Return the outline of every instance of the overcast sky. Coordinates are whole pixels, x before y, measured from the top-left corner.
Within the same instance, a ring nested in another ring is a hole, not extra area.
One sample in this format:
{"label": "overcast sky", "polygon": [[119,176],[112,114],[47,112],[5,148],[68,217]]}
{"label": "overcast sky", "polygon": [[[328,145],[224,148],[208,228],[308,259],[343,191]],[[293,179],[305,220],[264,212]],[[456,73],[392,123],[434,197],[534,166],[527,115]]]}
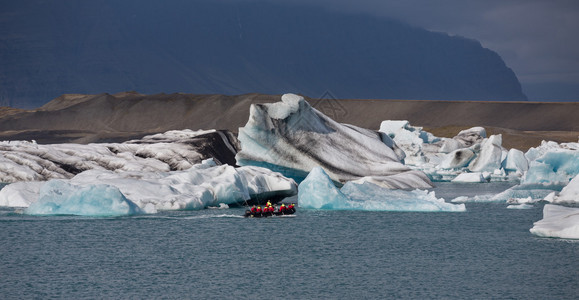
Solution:
{"label": "overcast sky", "polygon": [[[266,0],[274,2],[284,1],[288,3],[305,4],[321,6],[326,8],[357,13],[366,13],[396,18],[410,24],[430,30],[443,32],[475,39],[481,42],[483,46],[499,53],[505,61],[516,73],[524,88],[539,83],[566,83],[576,86],[575,90],[579,91],[579,0],[573,0],[407,0]],[[575,99],[579,101],[578,94]]]}

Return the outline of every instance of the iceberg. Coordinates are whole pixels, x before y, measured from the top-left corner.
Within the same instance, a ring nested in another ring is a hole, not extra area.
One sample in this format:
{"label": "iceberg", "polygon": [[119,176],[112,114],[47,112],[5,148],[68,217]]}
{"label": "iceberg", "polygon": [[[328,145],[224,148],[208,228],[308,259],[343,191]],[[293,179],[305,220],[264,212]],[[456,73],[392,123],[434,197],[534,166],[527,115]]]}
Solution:
{"label": "iceberg", "polygon": [[473,172],[484,172],[482,171],[492,172],[497,169],[501,168],[502,157],[503,149],[501,145],[502,143],[502,137],[499,133],[499,135],[493,135],[487,139],[481,144],[481,148],[480,152],[474,160],[470,163],[468,168]]}
{"label": "iceberg", "polygon": [[[484,175],[482,182],[491,180],[495,181],[518,180],[527,169],[526,160],[522,151],[514,149],[508,151],[502,147],[502,135],[493,135],[487,138],[486,130],[482,127],[474,127],[460,131],[454,138],[440,138],[422,130],[422,128],[412,126],[406,121],[389,121],[382,121],[380,131],[390,136],[405,153],[404,163],[413,169],[425,172],[431,180],[442,181],[450,181],[463,173],[480,172],[491,174],[491,176]],[[478,178],[470,177],[469,181],[479,182]],[[462,181],[465,177],[457,179]]]}
{"label": "iceberg", "polygon": [[127,141],[123,143],[81,144],[58,144],[44,145],[23,141],[8,141],[0,142],[0,182],[37,181],[46,181],[50,179],[69,179],[83,171],[92,170],[108,170],[118,172],[162,172],[184,170],[189,168],[205,159],[212,158],[220,164],[227,163],[235,165],[234,155],[237,151],[237,140],[230,132],[211,130],[204,131],[180,130],[148,136],[138,140]]}
{"label": "iceberg", "polygon": [[339,210],[391,211],[408,211],[431,212],[436,211],[459,212],[466,210],[464,204],[457,205],[445,202],[443,198],[436,198],[434,192],[429,192],[425,190],[413,190],[411,191],[387,189],[368,182],[361,183],[348,182],[340,190],[336,187],[329,176],[319,167],[315,167],[309,174],[304,181],[300,182],[298,196],[298,204],[300,208]]}
{"label": "iceberg", "polygon": [[526,201],[528,202],[536,202],[544,199],[550,194],[554,191],[560,191],[563,187],[563,185],[554,183],[555,184],[549,183],[535,183],[533,184],[520,184],[512,187],[502,192],[491,197],[488,201],[497,202],[512,202],[516,199],[527,199],[531,197],[532,201]]}
{"label": "iceberg", "polygon": [[[238,205],[249,204],[254,201],[277,200],[297,194],[297,185],[294,181],[267,169],[256,167],[243,167],[237,168],[227,165],[218,165],[212,160],[207,160],[194,166],[187,170],[166,172],[115,172],[108,170],[90,170],[82,172],[69,180],[64,181],[72,186],[66,190],[68,195],[75,189],[83,189],[90,186],[92,191],[98,194],[103,189],[93,187],[103,185],[116,188],[125,198],[133,203],[146,213],[154,213],[160,210],[192,210],[210,207],[218,207],[223,204],[230,205]],[[9,206],[28,207],[33,206],[42,199],[40,190],[50,189],[55,184],[51,181],[32,184],[14,183],[9,185],[0,191],[0,206]],[[91,215],[91,211],[83,215]]]}
{"label": "iceberg", "polygon": [[534,206],[529,204],[512,204],[507,206],[507,209],[530,209],[534,208]]}
{"label": "iceberg", "polygon": [[513,172],[517,173],[522,174],[528,170],[528,161],[523,152],[519,150],[515,149],[510,149],[506,157],[503,161],[501,167],[508,173],[513,173]]}
{"label": "iceberg", "polygon": [[462,173],[460,174],[452,180],[452,182],[473,183],[479,183],[488,182],[487,177],[486,179],[482,172],[476,172],[472,173]]}
{"label": "iceberg", "polygon": [[543,219],[534,223],[534,226],[530,230],[531,233],[540,237],[547,237],[569,239],[579,239],[579,208],[573,208],[550,204],[545,204],[543,211]]}
{"label": "iceberg", "polygon": [[551,202],[556,203],[579,203],[579,175],[577,175],[563,188],[559,194],[554,196]]}
{"label": "iceberg", "polygon": [[42,186],[39,195],[39,200],[31,204],[24,212],[33,215],[71,215],[94,216],[118,216],[140,214],[144,212],[135,204],[124,196],[119,189],[113,186],[100,184],[79,186],[68,183],[62,180],[51,180]]}
{"label": "iceberg", "polygon": [[441,162],[439,163],[438,167],[444,169],[458,169],[463,168],[468,166],[468,165],[476,155],[471,149],[466,148],[462,149],[458,149],[451,152],[445,155]]}
{"label": "iceberg", "polygon": [[400,183],[411,182],[414,188],[429,188],[433,185],[423,172],[409,168],[401,163],[399,154],[393,148],[395,143],[388,137],[380,133],[350,125],[339,124],[312,107],[300,96],[292,94],[284,94],[281,102],[266,104],[251,104],[250,117],[245,127],[240,128],[238,138],[241,144],[241,151],[236,154],[237,163],[242,166],[251,165],[268,167],[300,181],[315,167],[322,167],[332,180],[342,183],[368,176],[385,186],[391,188],[407,188],[409,184]]}
{"label": "iceberg", "polygon": [[530,162],[529,167],[523,178],[522,183],[561,183],[565,185],[574,177],[579,173],[579,151],[575,150],[560,148],[551,148],[544,152],[541,156]]}
{"label": "iceberg", "polygon": [[327,174],[319,167],[314,167],[307,177],[299,184],[298,191],[298,204],[300,208],[325,209],[347,209],[352,207],[347,196],[342,193],[334,184]]}
{"label": "iceberg", "polygon": [[427,162],[427,160],[423,153],[422,146],[423,144],[437,142],[439,139],[430,133],[423,131],[421,127],[411,126],[408,121],[386,120],[381,123],[379,131],[386,134],[393,139],[397,146],[403,150],[405,154],[405,164],[418,165]]}
{"label": "iceberg", "polygon": [[485,138],[487,138],[486,130],[482,127],[476,126],[478,127],[474,127],[464,130],[460,131],[453,139],[460,141],[464,146],[464,147],[468,147],[473,146],[473,145],[482,143]]}

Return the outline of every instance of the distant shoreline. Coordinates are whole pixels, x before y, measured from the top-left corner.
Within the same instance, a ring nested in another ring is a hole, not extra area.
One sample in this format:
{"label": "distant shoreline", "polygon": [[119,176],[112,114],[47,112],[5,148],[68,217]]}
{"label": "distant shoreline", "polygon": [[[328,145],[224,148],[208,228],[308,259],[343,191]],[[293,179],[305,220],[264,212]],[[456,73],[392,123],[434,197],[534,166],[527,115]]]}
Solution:
{"label": "distant shoreline", "polygon": [[[106,94],[92,95],[63,95],[36,109],[26,110],[1,107],[0,112],[0,140],[33,139],[41,143],[61,143],[65,142],[84,143],[113,141],[118,142],[154,133],[177,129],[224,129],[236,132],[248,121],[250,104],[278,102],[281,95],[248,94],[235,96],[215,95],[173,94],[143,95],[132,91],[113,95]],[[370,129],[377,130],[382,120],[407,120],[414,126],[419,126],[439,137],[451,137],[457,134],[460,130],[476,126],[486,127],[488,134],[503,134],[503,147],[525,150],[539,145],[542,140],[552,140],[558,142],[577,142],[579,135],[579,102],[527,102],[414,100],[342,99],[323,99],[307,98],[311,105],[338,122],[350,124]]]}

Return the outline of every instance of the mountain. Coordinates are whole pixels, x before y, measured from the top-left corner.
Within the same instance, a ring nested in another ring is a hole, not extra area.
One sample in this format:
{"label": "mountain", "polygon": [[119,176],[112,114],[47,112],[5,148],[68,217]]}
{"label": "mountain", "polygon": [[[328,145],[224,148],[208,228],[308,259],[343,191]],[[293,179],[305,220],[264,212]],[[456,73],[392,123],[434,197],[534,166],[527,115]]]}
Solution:
{"label": "mountain", "polygon": [[93,94],[134,90],[149,94],[165,92],[214,93],[228,94],[259,93],[277,94],[292,92],[319,98],[328,91],[340,98],[440,99],[453,100],[526,100],[518,80],[496,52],[483,48],[478,41],[429,31],[384,18],[336,12],[314,7],[253,2],[193,1],[148,1],[126,0],[73,1],[39,1],[1,1],[0,10],[0,104],[22,107],[37,107],[64,93]]}

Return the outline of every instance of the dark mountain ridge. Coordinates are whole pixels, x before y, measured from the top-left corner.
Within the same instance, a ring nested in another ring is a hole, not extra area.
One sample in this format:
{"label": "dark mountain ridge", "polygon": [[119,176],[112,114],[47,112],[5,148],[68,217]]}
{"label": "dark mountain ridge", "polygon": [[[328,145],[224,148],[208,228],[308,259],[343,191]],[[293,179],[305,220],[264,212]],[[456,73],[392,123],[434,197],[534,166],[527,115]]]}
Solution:
{"label": "dark mountain ridge", "polygon": [[2,104],[29,108],[38,106],[64,93],[96,94],[105,91],[116,92],[134,90],[149,94],[165,92],[188,92],[198,94],[232,94],[257,93],[278,94],[294,92],[320,98],[327,90],[341,98],[439,99],[450,100],[526,100],[516,76],[496,53],[481,46],[477,41],[428,31],[383,18],[334,12],[312,7],[253,2],[227,3],[216,1],[81,1],[65,0],[61,1],[6,1],[0,4],[0,87]]}

